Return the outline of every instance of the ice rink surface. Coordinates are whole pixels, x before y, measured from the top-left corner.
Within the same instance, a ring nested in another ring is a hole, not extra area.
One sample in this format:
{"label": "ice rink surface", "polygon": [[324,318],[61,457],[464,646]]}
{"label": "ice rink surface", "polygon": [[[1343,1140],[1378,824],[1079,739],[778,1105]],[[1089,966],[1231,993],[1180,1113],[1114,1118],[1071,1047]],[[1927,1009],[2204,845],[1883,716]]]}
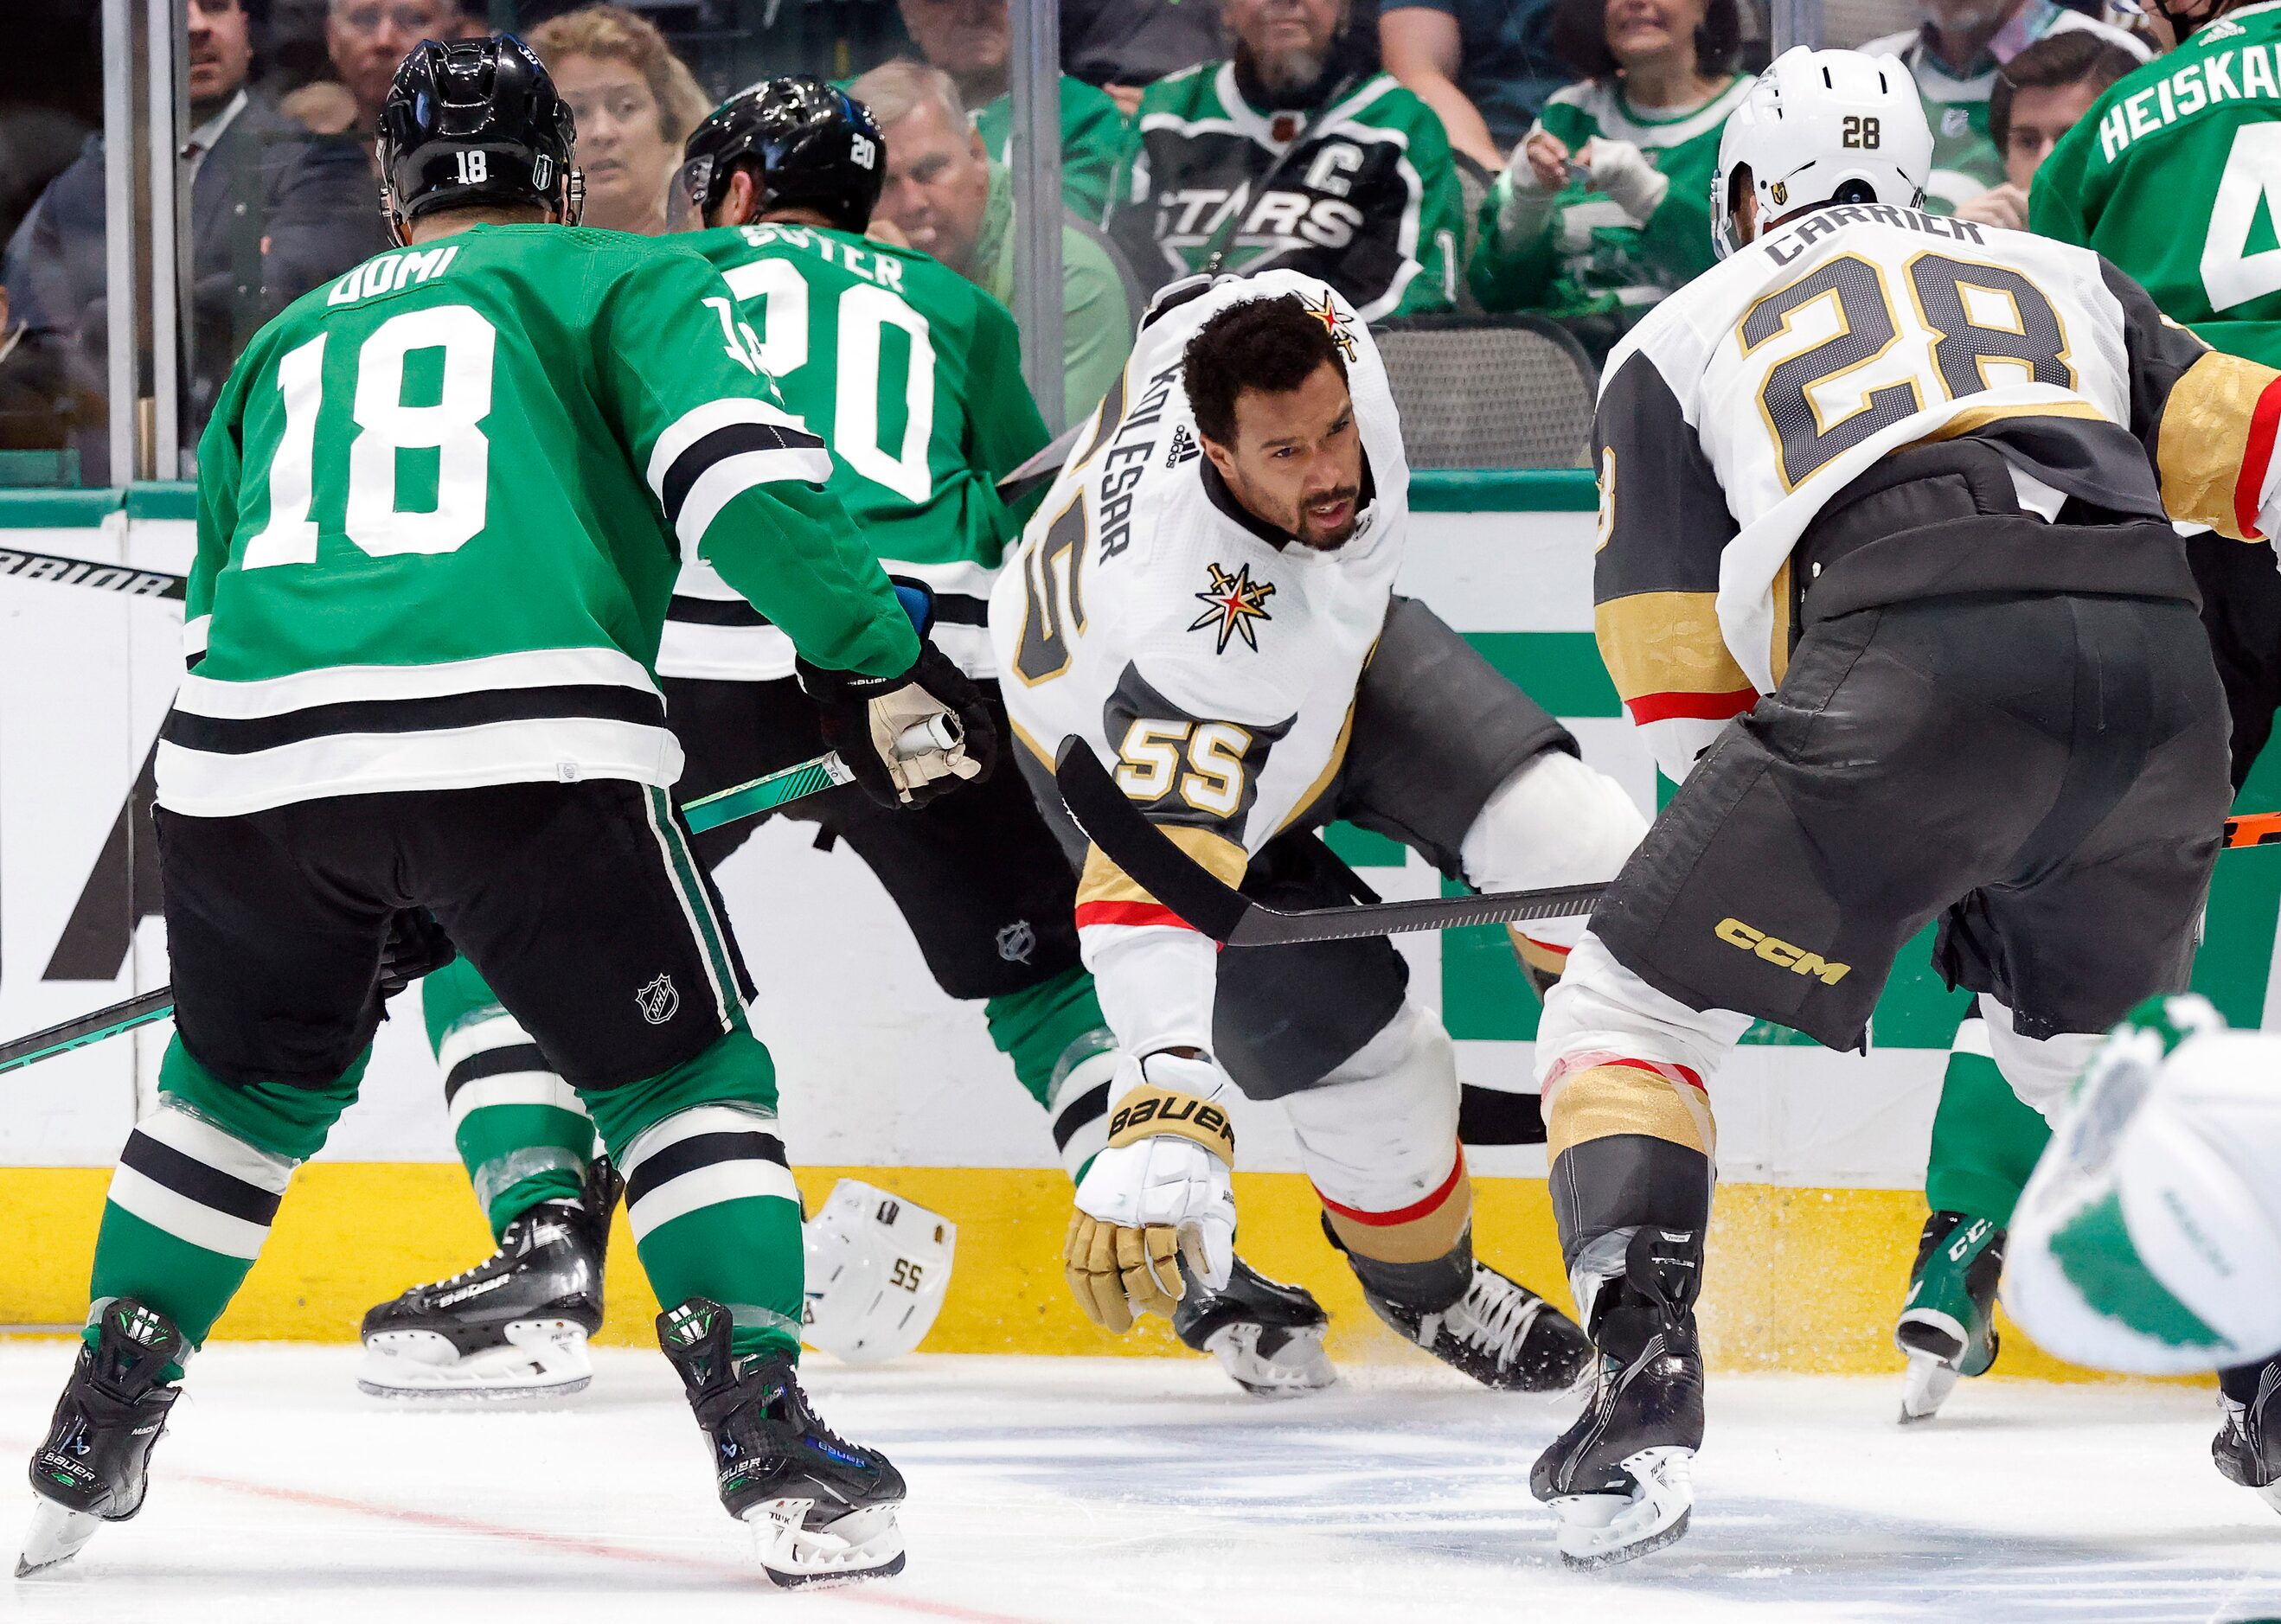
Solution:
{"label": "ice rink surface", "polygon": [[[0,1610],[27,1620],[430,1624],[740,1620],[760,1608],[814,1619],[1110,1621],[1512,1620],[1523,1624],[1693,1624],[1699,1620],[2239,1620],[2281,1617],[2281,1516],[2216,1477],[2207,1459],[2215,1399],[2204,1390],[1970,1383],[1929,1427],[1896,1427],[1897,1381],[1795,1377],[1715,1378],[1692,1534],[1681,1545],[1605,1575],[1563,1572],[1526,1482],[1530,1461],[1567,1414],[1564,1401],[1489,1395],[1425,1364],[1349,1370],[1340,1391],[1272,1406],[1243,1397],[1203,1361],[936,1357],[862,1372],[811,1360],[810,1385],[835,1428],[887,1450],[910,1479],[906,1575],[860,1589],[774,1595],[750,1568],[746,1532],[720,1512],[692,1420],[661,1357],[600,1350],[593,1387],[552,1409],[412,1410],[362,1397],[353,1388],[354,1350],[237,1344],[203,1353],[156,1461],[156,1489],[137,1520],[107,1529],[58,1578],[0,1583]],[[70,1349],[60,1342],[0,1342],[0,1465],[13,1483],[60,1387]]]}

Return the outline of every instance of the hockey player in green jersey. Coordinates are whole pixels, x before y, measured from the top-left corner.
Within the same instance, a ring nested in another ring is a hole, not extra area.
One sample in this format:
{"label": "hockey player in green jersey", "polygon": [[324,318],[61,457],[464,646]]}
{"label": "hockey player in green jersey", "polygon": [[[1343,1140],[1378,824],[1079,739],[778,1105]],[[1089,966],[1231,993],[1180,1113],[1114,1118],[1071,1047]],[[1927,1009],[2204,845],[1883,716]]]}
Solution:
{"label": "hockey player in green jersey", "polygon": [[2038,173],[2030,201],[2030,226],[2036,233],[2096,249],[2145,287],[2166,316],[2192,328],[2214,348],[2281,367],[2281,2],[2231,6],[2219,3],[2197,12],[2163,8],[2183,37],[2177,50],[2114,84],[2053,150]]}
{"label": "hockey player in green jersey", "polygon": [[1715,263],[1708,198],[1720,129],[1754,81],[1730,72],[1741,27],[1736,0],[1685,0],[1668,8],[1608,5],[1604,20],[1589,31],[1563,28],[1560,42],[1584,78],[1556,92],[1482,204],[1469,285],[1486,310],[1534,312],[1567,323],[1595,353],[1604,354],[1651,305]]}
{"label": "hockey player in green jersey", "polygon": [[[902,1479],[881,1454],[834,1439],[795,1379],[802,1281],[799,1205],[777,1132],[772,1066],[745,1019],[739,960],[667,796],[682,764],[651,669],[678,563],[700,556],[785,629],[830,741],[876,794],[918,801],[989,770],[996,738],[970,682],[913,627],[823,480],[829,456],[776,396],[716,273],[694,255],[613,232],[578,231],[572,118],[529,49],[507,38],[418,46],[399,69],[380,121],[383,200],[403,245],[298,301],[253,339],[223,390],[200,447],[198,549],[189,590],[185,675],[158,746],[158,818],[177,1025],[152,1109],[123,1150],[97,1240],[87,1341],[29,1474],[39,1500],[22,1569],[65,1560],[104,1521],[132,1517],[186,1364],[249,1271],[290,1176],[354,1097],[383,1004],[441,927],[568,1080],[627,1179],[630,1228],[661,1303],[659,1333],[707,1438],[724,1507],[762,1530],[761,1564],[781,1584],[898,1572]],[[957,747],[900,755],[904,730],[952,712],[966,726]]]}
{"label": "hockey player in green jersey", "polygon": [[[863,237],[886,167],[884,140],[863,104],[812,78],[769,80],[730,99],[690,136],[672,209],[685,242],[722,271],[786,404],[833,452],[829,487],[893,572],[932,589],[939,643],[983,688],[995,725],[1005,727],[985,617],[1001,554],[1030,505],[1001,503],[996,481],[1043,446],[1048,437],[1020,373],[1017,334],[1005,308],[932,258]],[[471,966],[461,963],[428,979],[423,996],[459,1149],[499,1244],[493,1258],[450,1280],[416,1287],[367,1315],[362,1383],[378,1393],[437,1395],[575,1390],[590,1378],[584,1340],[601,1322],[599,1278],[611,1189],[592,1161],[593,1123]],[[1073,877],[1019,778],[1005,775],[918,812],[884,810],[848,788],[808,799],[796,812],[853,849],[894,898],[939,984],[953,998],[980,1002],[994,1041],[1048,1118],[1062,1162],[1074,1180],[1105,1143],[1115,1046],[1077,949]],[[687,758],[683,798],[709,794],[818,753],[818,709],[792,680],[793,648],[717,572],[693,559],[678,579],[657,664],[673,725]],[[1226,1293],[1195,1295],[1175,1328],[1254,1391],[1293,1391],[1332,1380],[1320,1348],[1326,1317],[1309,1295],[1240,1269]],[[693,851],[709,871],[750,836],[748,823],[697,836]],[[823,1334],[837,1305],[815,1302],[816,1345],[843,1352]],[[927,1328],[916,1319],[899,1340],[907,1350]]]}

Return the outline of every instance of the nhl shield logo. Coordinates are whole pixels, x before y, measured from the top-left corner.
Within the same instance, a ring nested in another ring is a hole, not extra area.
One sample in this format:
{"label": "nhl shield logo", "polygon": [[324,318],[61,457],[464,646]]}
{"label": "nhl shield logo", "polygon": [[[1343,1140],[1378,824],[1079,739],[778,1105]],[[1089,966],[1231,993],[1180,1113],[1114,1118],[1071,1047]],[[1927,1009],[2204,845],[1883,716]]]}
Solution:
{"label": "nhl shield logo", "polygon": [[645,1020],[653,1026],[661,1026],[670,1020],[678,1011],[680,997],[669,973],[661,973],[658,976],[637,990],[637,1002]]}
{"label": "nhl shield logo", "polygon": [[1000,928],[995,935],[996,949],[1002,960],[1028,964],[1037,946],[1036,933],[1027,920],[1019,920]]}

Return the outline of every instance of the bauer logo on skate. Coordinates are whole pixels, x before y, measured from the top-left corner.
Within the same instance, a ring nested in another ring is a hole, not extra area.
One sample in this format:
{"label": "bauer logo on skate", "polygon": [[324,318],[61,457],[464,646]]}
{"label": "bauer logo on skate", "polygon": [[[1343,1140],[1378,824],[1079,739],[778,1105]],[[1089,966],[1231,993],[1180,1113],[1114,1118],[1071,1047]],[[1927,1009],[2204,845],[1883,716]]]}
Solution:
{"label": "bauer logo on skate", "polygon": [[1812,974],[1827,985],[1835,986],[1850,972],[1851,965],[1829,962],[1817,953],[1764,933],[1730,916],[1714,927],[1714,934],[1723,942],[1752,952],[1756,957],[1801,975]]}

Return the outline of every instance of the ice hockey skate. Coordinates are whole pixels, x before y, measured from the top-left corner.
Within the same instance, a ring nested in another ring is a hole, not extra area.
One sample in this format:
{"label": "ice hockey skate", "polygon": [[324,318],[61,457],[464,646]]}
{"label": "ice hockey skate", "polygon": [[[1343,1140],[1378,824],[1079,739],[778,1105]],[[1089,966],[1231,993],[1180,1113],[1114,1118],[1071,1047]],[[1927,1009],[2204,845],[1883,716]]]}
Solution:
{"label": "ice hockey skate", "polygon": [[1596,1385],[1582,1415],[1539,1457],[1531,1474],[1532,1492],[1558,1517],[1558,1545],[1565,1563],[1575,1568],[1596,1569],[1635,1559],[1675,1543],[1685,1534],[1692,1505],[1691,1460],[1703,1438],[1704,1374],[1692,1306],[1700,1275],[1699,1240],[1693,1235],[1648,1226],[1635,1233],[1629,1246],[1625,1276],[1604,1282],[1591,1316],[1598,1354]]}
{"label": "ice hockey skate", "polygon": [[1897,1347],[1909,1359],[1899,1418],[1904,1425],[1932,1418],[1962,1377],[1982,1375],[1991,1366],[1999,1348],[1992,1317],[2002,1266],[2006,1232],[2000,1227],[1953,1212],[1930,1213],[1922,1232],[1909,1291],[1893,1335]]}
{"label": "ice hockey skate", "polygon": [[120,1297],[104,1306],[94,1346],[81,1348],[45,1440],[31,1461],[30,1481],[38,1498],[15,1572],[19,1578],[52,1567],[74,1557],[104,1522],[127,1520],[141,1510],[146,1490],[147,1461],[179,1394],[179,1387],[161,1381],[166,1368],[186,1352],[181,1332],[166,1317],[131,1298]]}
{"label": "ice hockey skate", "polygon": [[[2229,1393],[2220,1394],[2223,1414],[2221,1428],[2212,1444],[2212,1458],[2219,1472],[2231,1482],[2252,1489],[2277,1511],[2281,1511],[2281,1437],[2275,1435],[2281,1430],[2281,1360],[2269,1361],[2256,1374],[2254,1397],[2246,1403]],[[2227,1373],[2227,1384],[2232,1385],[2233,1373]]]}
{"label": "ice hockey skate", "polygon": [[848,1443],[833,1434],[813,1412],[789,1357],[777,1354],[738,1359],[731,1354],[732,1317],[722,1305],[699,1297],[658,1316],[660,1343],[683,1378],[692,1408],[712,1445],[722,1502],[731,1513],[757,1529],[762,1566],[779,1588],[840,1583],[900,1574],[906,1557],[895,1511],[906,1493],[901,1473],[880,1452]]}
{"label": "ice hockey skate", "polygon": [[1211,1292],[1183,1260],[1179,1270],[1185,1291],[1172,1315],[1174,1330],[1187,1347],[1213,1355],[1227,1375],[1247,1392],[1265,1398],[1287,1397],[1331,1387],[1338,1378],[1322,1347],[1328,1317],[1305,1288],[1267,1279],[1237,1257],[1226,1289]]}
{"label": "ice hockey skate", "polygon": [[1540,1296],[1475,1258],[1469,1283],[1461,1298],[1443,1310],[1430,1311],[1389,1299],[1364,1281],[1365,1299],[1382,1320],[1412,1343],[1486,1386],[1503,1390],[1550,1393],[1571,1387],[1589,1366],[1592,1347],[1574,1322]]}
{"label": "ice hockey skate", "polygon": [[509,1223],[493,1256],[458,1275],[414,1288],[367,1312],[360,1333],[366,1348],[357,1383],[366,1392],[382,1397],[446,1400],[515,1399],[576,1393],[589,1385],[592,1373],[585,1345],[602,1323],[604,1269],[610,1214],[622,1184],[606,1158],[591,1166],[579,1202],[544,1202]]}

